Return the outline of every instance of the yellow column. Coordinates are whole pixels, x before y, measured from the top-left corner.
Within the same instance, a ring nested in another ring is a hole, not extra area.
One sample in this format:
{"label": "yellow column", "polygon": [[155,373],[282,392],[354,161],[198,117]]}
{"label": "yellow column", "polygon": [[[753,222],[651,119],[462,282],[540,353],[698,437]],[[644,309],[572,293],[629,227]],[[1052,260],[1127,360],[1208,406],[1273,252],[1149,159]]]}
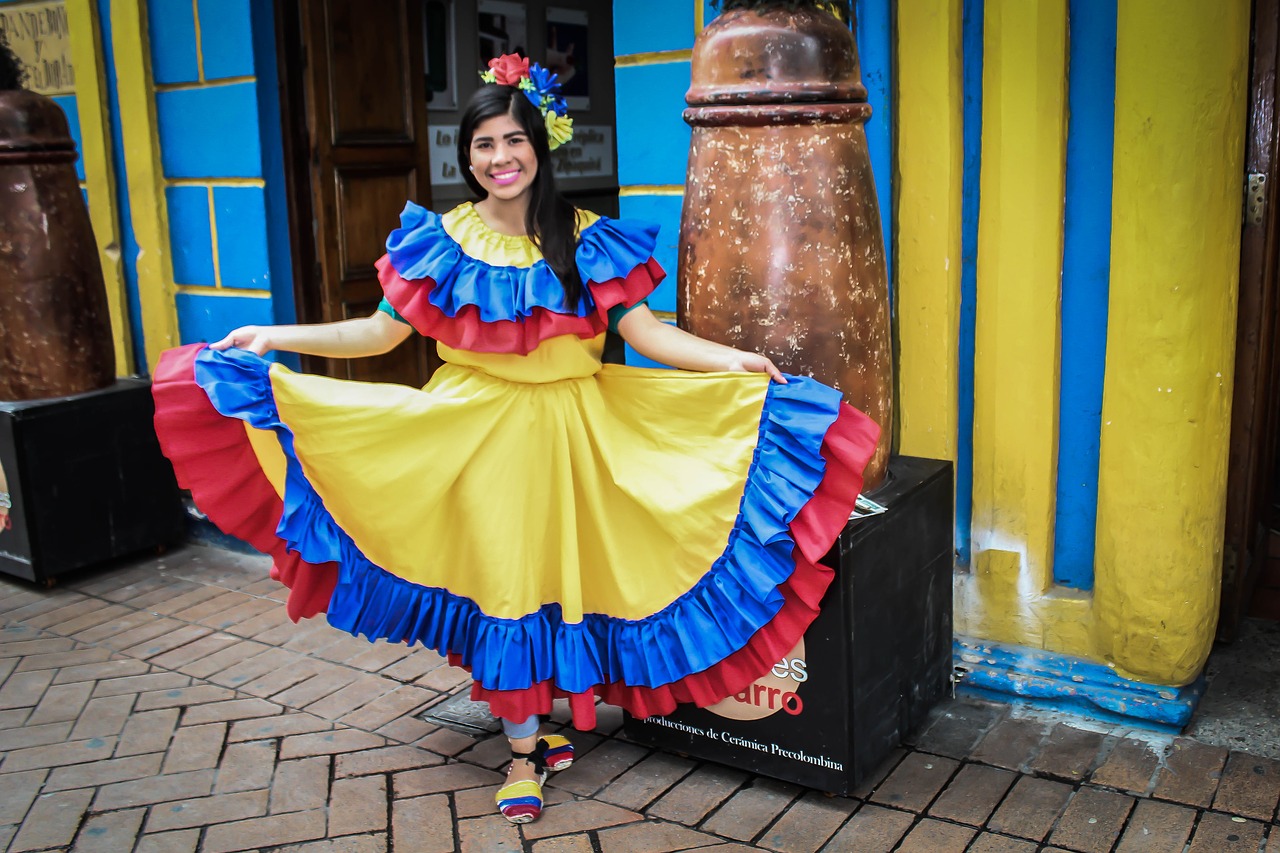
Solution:
{"label": "yellow column", "polygon": [[111,141],[105,88],[105,71],[100,51],[101,33],[96,3],[91,0],[65,0],[73,65],[76,70],[76,101],[81,131],[81,157],[83,162],[90,217],[97,245],[108,298],[118,375],[130,375],[134,370],[126,286],[122,268],[115,188],[115,174],[111,156]]}
{"label": "yellow column", "polygon": [[112,3],[111,19],[121,121],[132,223],[138,245],[137,276],[147,362],[153,368],[162,350],[179,344],[179,337],[171,259],[169,250],[167,212],[158,140],[144,3],[138,2]]}
{"label": "yellow column", "polygon": [[1213,639],[1219,590],[1232,384],[1250,16],[1248,0],[1208,4],[1191,0],[1126,0],[1119,5],[1113,223],[1109,324],[1101,443],[1095,603],[1098,648],[1128,676],[1166,684],[1187,684],[1203,666]]}
{"label": "yellow column", "polygon": [[896,301],[899,346],[899,447],[902,454],[956,460],[958,385],[958,344],[961,277],[961,237],[963,150],[962,0],[922,0],[899,5],[897,16],[897,158],[899,165],[895,197],[898,227]]}
{"label": "yellow column", "polygon": [[1059,297],[1065,157],[1067,22],[1066,0],[988,0],[985,10],[982,165],[976,300],[972,542],[975,573],[988,587],[1007,620],[1002,629],[982,636],[1036,645],[1044,644],[1043,627],[1032,611],[1033,600],[1049,588],[1051,578],[1059,383]]}

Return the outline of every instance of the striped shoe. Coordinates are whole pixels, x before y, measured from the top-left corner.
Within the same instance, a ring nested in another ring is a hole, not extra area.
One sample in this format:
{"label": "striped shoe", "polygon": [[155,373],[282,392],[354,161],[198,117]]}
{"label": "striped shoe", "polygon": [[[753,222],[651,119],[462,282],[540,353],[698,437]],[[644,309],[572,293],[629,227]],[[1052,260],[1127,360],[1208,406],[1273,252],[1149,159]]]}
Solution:
{"label": "striped shoe", "polygon": [[563,770],[569,767],[574,761],[574,748],[572,743],[565,737],[561,735],[548,735],[538,739],[537,751],[541,753],[547,770],[554,772]]}
{"label": "striped shoe", "polygon": [[[541,782],[533,780],[522,780],[504,786],[496,793],[495,800],[499,811],[511,824],[522,824],[532,822],[540,816],[543,803]],[[541,778],[545,781],[545,773]]]}

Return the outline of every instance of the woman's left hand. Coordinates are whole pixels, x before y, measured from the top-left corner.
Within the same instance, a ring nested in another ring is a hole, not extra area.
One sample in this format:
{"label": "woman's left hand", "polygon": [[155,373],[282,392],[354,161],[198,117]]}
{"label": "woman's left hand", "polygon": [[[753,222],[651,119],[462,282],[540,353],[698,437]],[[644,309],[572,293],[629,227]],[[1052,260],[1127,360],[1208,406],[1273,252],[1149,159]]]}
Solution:
{"label": "woman's left hand", "polygon": [[787,384],[787,379],[769,358],[759,354],[735,350],[731,356],[726,369],[730,371],[745,372],[756,372],[768,374],[772,380],[781,384]]}

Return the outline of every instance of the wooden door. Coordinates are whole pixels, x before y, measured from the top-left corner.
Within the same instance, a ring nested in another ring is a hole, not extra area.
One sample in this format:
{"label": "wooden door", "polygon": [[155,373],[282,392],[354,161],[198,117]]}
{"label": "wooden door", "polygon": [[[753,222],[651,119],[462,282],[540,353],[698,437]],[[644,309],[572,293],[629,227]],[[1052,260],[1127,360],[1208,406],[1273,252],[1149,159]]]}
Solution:
{"label": "wooden door", "polygon": [[[1254,45],[1244,186],[1252,179],[1256,188],[1245,193],[1262,198],[1261,212],[1252,210],[1246,198],[1242,236],[1237,341],[1224,548],[1223,580],[1218,637],[1227,641],[1235,639],[1241,617],[1248,613],[1260,575],[1267,565],[1270,530],[1280,519],[1272,517],[1276,490],[1277,446],[1280,442],[1280,360],[1278,348],[1277,233],[1280,174],[1275,170],[1279,159],[1276,110],[1280,0],[1257,0],[1254,7]],[[1257,176],[1266,182],[1257,186]]]}
{"label": "wooden door", "polygon": [[[301,153],[309,159],[310,210],[314,236],[314,275],[298,304],[303,322],[332,321],[367,315],[375,310],[382,294],[373,264],[385,251],[385,240],[406,200],[430,204],[422,0],[298,0],[298,29],[302,37],[301,87],[305,98],[307,151]],[[384,357],[349,360],[310,359],[307,368],[343,378],[423,385],[435,359],[432,343],[417,335]]]}

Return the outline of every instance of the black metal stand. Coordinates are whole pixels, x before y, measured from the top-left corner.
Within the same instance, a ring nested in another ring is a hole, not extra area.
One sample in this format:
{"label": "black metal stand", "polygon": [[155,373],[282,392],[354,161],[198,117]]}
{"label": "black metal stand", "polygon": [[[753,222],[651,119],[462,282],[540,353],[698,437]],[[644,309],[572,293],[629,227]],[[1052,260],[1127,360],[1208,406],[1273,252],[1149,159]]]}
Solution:
{"label": "black metal stand", "polygon": [[826,791],[845,794],[857,786],[948,691],[952,662],[953,488],[950,462],[899,456],[890,462],[890,480],[872,497],[889,508],[886,513],[850,522],[825,562],[838,572],[824,599],[821,613],[795,650],[747,690],[710,708],[682,707],[669,716],[626,720],[625,734],[632,740],[719,762]]}
{"label": "black metal stand", "polygon": [[0,530],[0,573],[44,583],[61,574],[134,552],[181,540],[184,534],[184,518],[172,468],[160,452],[153,425],[153,404],[148,381],[123,378],[107,389],[69,397],[0,404],[0,456],[14,504],[10,514],[11,529]]}

